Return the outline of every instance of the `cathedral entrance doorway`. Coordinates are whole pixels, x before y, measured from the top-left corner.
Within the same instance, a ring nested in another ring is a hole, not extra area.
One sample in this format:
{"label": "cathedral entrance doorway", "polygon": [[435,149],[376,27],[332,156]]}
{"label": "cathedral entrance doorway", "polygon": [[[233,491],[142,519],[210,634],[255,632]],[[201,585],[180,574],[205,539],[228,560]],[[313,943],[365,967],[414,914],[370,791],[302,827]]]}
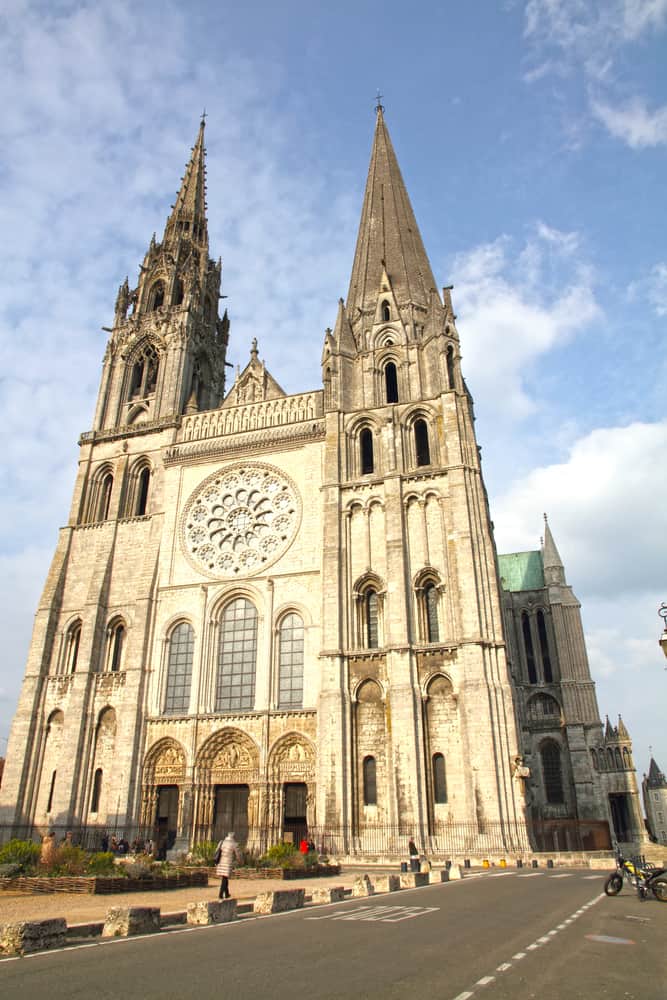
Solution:
{"label": "cathedral entrance doorway", "polygon": [[241,845],[246,844],[248,837],[248,811],[249,787],[246,783],[241,785],[215,785],[214,821],[213,826],[213,838],[216,842],[222,839],[230,832],[234,832],[237,840]]}
{"label": "cathedral entrance doorway", "polygon": [[307,783],[285,783],[283,787],[283,834],[292,834],[293,842],[297,845],[307,834]]}
{"label": "cathedral entrance doorway", "polygon": [[155,821],[155,841],[158,860],[165,860],[167,851],[174,845],[177,834],[179,798],[179,790],[177,786],[167,785],[157,787],[157,805]]}

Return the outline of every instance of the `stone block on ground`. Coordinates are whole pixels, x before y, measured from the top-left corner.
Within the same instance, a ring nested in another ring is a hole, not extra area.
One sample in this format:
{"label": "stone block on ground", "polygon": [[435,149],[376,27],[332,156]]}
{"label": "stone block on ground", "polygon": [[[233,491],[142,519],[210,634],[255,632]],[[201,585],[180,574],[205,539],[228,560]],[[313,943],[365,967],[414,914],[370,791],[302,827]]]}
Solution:
{"label": "stone block on ground", "polygon": [[376,893],[380,893],[398,891],[401,889],[400,875],[390,874],[376,876],[373,884]]}
{"label": "stone block on ground", "polygon": [[53,948],[61,947],[66,943],[67,925],[65,918],[52,918],[38,921],[22,921],[11,923],[0,924],[0,955],[23,955]]}
{"label": "stone block on ground", "polygon": [[317,887],[312,890],[311,899],[314,904],[336,903],[345,900],[345,893],[343,885],[335,887]]}
{"label": "stone block on ground", "polygon": [[194,902],[187,905],[187,924],[193,926],[209,925],[233,921],[237,915],[237,899],[232,899]]}
{"label": "stone block on ground", "polygon": [[450,876],[447,868],[442,870],[433,870],[430,872],[429,879],[430,884],[438,884],[449,881]]}
{"label": "stone block on ground", "polygon": [[303,907],[305,900],[305,889],[291,889],[289,890],[280,890],[258,894],[254,902],[253,912],[261,914],[266,914],[283,912]]}
{"label": "stone block on ground", "polygon": [[375,890],[369,876],[366,874],[356,878],[353,884],[352,891],[352,897],[366,897],[374,895]]}
{"label": "stone block on ground", "polygon": [[449,869],[449,880],[458,880],[464,878],[464,870],[461,866],[453,864]]}
{"label": "stone block on ground", "polygon": [[107,912],[101,937],[125,937],[156,932],[160,930],[160,908],[152,907],[112,907]]}
{"label": "stone block on ground", "polygon": [[425,886],[429,884],[429,874],[417,872],[410,872],[400,874],[400,880],[401,888],[411,888]]}

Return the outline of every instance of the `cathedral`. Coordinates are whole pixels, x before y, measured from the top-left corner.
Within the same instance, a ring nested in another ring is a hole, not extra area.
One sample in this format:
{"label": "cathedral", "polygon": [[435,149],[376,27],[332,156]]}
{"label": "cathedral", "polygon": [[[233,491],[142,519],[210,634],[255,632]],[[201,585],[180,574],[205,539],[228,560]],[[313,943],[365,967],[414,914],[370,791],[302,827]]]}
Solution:
{"label": "cathedral", "polygon": [[608,848],[612,839],[637,841],[643,825],[629,736],[622,723],[601,725],[579,610],[548,523],[540,551],[497,556],[476,438],[472,399],[462,373],[460,345],[450,288],[437,288],[390,138],[379,104],[349,289],[321,346],[321,387],[288,396],[272,375],[254,340],[246,367],[227,385],[230,317],[219,314],[222,267],[209,253],[203,120],[161,241],[151,239],[135,285],[121,284],[104,357],[92,429],[82,433],[71,510],[60,535],[36,617],[23,688],[9,743],[0,803],[2,838],[68,828],[89,845],[111,832],[150,837],[165,850],[182,850],[230,831],[254,849],[307,833],[320,849],[342,856],[402,856],[411,835],[433,856]]}

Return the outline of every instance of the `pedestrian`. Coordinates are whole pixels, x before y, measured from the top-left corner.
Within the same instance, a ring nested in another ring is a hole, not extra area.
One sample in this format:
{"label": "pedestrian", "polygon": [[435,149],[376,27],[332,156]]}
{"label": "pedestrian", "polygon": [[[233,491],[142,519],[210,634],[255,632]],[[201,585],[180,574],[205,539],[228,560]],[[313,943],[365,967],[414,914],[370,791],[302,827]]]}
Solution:
{"label": "pedestrian", "polygon": [[220,899],[227,899],[231,898],[229,890],[229,879],[231,876],[235,861],[241,862],[241,856],[238,844],[236,840],[233,832],[229,832],[225,838],[218,843],[215,856],[216,870],[216,875],[221,876],[221,882],[219,896]]}
{"label": "pedestrian", "polygon": [[308,841],[305,834],[300,841],[299,850],[300,853],[305,856],[308,852],[309,848],[308,845]]}
{"label": "pedestrian", "polygon": [[408,845],[410,860],[410,870],[413,872],[419,872],[419,852],[413,837],[410,837]]}
{"label": "pedestrian", "polygon": [[101,852],[109,852],[109,838],[106,832],[102,834],[101,841]]}

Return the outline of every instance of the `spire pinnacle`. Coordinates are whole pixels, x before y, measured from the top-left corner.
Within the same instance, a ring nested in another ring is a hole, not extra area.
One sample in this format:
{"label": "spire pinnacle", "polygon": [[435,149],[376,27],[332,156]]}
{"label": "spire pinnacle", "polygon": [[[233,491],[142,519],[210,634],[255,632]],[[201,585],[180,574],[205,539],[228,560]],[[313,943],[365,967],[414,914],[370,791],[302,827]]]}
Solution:
{"label": "spire pinnacle", "polygon": [[186,237],[202,247],[208,247],[206,208],[206,176],[204,135],[207,114],[204,109],[201,117],[198,134],[173,207],[165,228],[164,241]]}
{"label": "spire pinnacle", "polygon": [[563,563],[558,551],[547,519],[547,515],[544,513],[544,537],[542,549],[542,555],[545,579],[547,585],[565,585],[566,582]]}
{"label": "spire pinnacle", "polygon": [[377,94],[376,117],[374,138],[347,301],[347,312],[355,332],[361,315],[371,316],[375,313],[384,270],[388,276],[399,308],[413,304],[428,309],[432,288],[437,288],[384,119],[381,95]]}

